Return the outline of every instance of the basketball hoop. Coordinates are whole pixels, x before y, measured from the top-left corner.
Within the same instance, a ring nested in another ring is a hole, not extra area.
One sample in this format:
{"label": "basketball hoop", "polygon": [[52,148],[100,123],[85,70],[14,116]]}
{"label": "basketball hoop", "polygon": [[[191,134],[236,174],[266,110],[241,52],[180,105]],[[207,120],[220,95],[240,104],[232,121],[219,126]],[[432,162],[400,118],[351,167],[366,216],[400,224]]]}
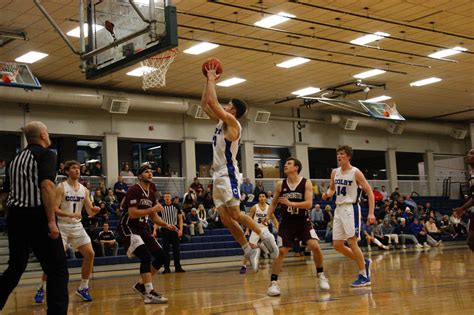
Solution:
{"label": "basketball hoop", "polygon": [[19,71],[18,67],[16,63],[3,63],[1,64],[0,65],[0,80],[5,83],[8,84],[13,82],[14,83],[16,82],[16,78],[19,72]]}
{"label": "basketball hoop", "polygon": [[143,90],[156,87],[161,87],[166,85],[166,74],[170,65],[174,60],[177,53],[177,49],[171,49],[160,54],[156,56],[143,60],[141,64],[143,71],[143,84],[142,86]]}

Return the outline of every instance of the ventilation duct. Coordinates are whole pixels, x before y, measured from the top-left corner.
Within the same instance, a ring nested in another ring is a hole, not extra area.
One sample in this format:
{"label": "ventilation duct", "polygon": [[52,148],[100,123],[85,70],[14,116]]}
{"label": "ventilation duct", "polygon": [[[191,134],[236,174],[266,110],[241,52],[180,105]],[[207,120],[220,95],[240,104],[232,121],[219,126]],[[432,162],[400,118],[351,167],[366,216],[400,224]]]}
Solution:
{"label": "ventilation duct", "polygon": [[451,135],[454,139],[456,139],[461,140],[465,138],[468,130],[460,129],[453,128]]}
{"label": "ventilation duct", "polygon": [[127,114],[129,109],[130,101],[129,99],[117,97],[109,96],[104,96],[104,100],[101,108],[111,113],[118,114]]}
{"label": "ventilation duct", "polygon": [[188,115],[197,119],[209,119],[209,117],[203,109],[201,105],[199,104],[189,102],[189,108],[186,113]]}
{"label": "ventilation duct", "polygon": [[404,129],[404,125],[400,124],[393,123],[389,123],[386,129],[386,131],[387,131],[391,134],[401,135],[403,133]]}
{"label": "ventilation duct", "polygon": [[358,120],[354,119],[351,119],[347,118],[342,121],[342,126],[345,130],[349,130],[353,131],[356,130],[358,124]]}
{"label": "ventilation duct", "polygon": [[248,113],[247,115],[247,119],[252,122],[259,123],[268,123],[271,115],[271,112],[263,109],[257,108],[250,108]]}

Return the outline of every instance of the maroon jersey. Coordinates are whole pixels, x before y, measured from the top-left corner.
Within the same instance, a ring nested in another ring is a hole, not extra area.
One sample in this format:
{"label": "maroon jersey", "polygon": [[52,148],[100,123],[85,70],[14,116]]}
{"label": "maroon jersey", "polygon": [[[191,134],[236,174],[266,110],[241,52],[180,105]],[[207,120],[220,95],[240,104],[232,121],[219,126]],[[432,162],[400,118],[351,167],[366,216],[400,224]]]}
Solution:
{"label": "maroon jersey", "polygon": [[[283,180],[282,186],[281,187],[280,196],[286,198],[292,202],[305,202],[305,191],[306,179],[302,177],[300,181],[294,190],[290,188],[287,182],[287,179]],[[284,220],[292,220],[296,219],[303,220],[308,220],[308,215],[309,209],[304,209],[289,207],[285,205],[281,204],[280,206],[282,218]]]}
{"label": "maroon jersey", "polygon": [[120,223],[121,227],[126,234],[130,230],[134,233],[139,233],[143,231],[147,228],[148,224],[148,215],[144,215],[143,217],[135,218],[133,219],[129,217],[128,209],[131,207],[135,207],[140,210],[141,209],[147,209],[152,207],[156,205],[156,199],[154,194],[154,190],[150,187],[149,191],[144,190],[137,184],[130,187],[125,197],[124,208],[124,212]]}

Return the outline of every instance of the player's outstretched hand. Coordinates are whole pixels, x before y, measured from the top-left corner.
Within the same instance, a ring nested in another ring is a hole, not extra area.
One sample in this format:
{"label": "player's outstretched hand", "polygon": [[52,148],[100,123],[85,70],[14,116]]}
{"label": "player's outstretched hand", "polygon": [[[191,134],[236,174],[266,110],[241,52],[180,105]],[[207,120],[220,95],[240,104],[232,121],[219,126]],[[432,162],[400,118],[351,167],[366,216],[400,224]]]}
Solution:
{"label": "player's outstretched hand", "polygon": [[59,230],[56,224],[56,222],[48,222],[48,224],[49,234],[48,234],[51,239],[57,239],[59,236]]}
{"label": "player's outstretched hand", "polygon": [[181,231],[174,225],[168,224],[164,227],[167,228],[169,230],[174,231],[179,233]]}
{"label": "player's outstretched hand", "polygon": [[329,198],[328,194],[325,192],[323,193],[321,198],[324,200],[328,200]]}
{"label": "player's outstretched hand", "polygon": [[92,212],[95,213],[95,214],[100,212],[101,208],[97,206],[93,206],[95,207],[92,207]]}
{"label": "player's outstretched hand", "polygon": [[206,67],[205,68],[207,72],[207,76],[208,80],[210,79],[214,80],[218,80],[220,78],[221,74],[217,74],[216,72],[217,68],[218,65],[214,63],[208,63]]}
{"label": "player's outstretched hand", "polygon": [[369,224],[375,224],[376,222],[375,215],[373,214],[369,214],[368,216],[368,220]]}
{"label": "player's outstretched hand", "polygon": [[291,203],[287,198],[283,197],[279,197],[278,199],[278,203],[282,204],[283,205],[290,206],[290,202]]}

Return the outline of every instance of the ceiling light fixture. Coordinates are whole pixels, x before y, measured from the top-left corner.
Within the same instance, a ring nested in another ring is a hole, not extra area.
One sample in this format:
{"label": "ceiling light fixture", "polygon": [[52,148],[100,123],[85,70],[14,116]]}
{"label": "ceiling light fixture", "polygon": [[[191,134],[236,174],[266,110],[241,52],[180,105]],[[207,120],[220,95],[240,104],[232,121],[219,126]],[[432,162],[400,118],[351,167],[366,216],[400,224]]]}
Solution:
{"label": "ceiling light fixture", "polygon": [[436,77],[433,77],[429,78],[413,82],[409,84],[411,88],[412,87],[414,86],[417,87],[422,86],[434,83],[441,81],[443,80],[441,79]]}
{"label": "ceiling light fixture", "polygon": [[358,45],[365,45],[371,42],[379,40],[390,36],[390,34],[382,32],[377,32],[373,34],[369,34],[358,38],[354,40],[350,41],[350,43]]}
{"label": "ceiling light fixture", "polygon": [[379,69],[375,69],[371,70],[357,74],[353,76],[354,78],[363,79],[374,76],[385,73],[386,71]]}
{"label": "ceiling light fixture", "polygon": [[[80,28],[79,26],[73,29],[68,32],[67,33],[68,36],[79,38],[80,36]],[[84,37],[88,37],[88,31],[89,33],[88,25],[86,22],[83,26],[84,33]],[[104,29],[104,27],[100,25],[97,25],[93,24],[93,26],[94,32],[98,32],[100,30]]]}
{"label": "ceiling light fixture", "polygon": [[297,17],[288,13],[282,12],[280,12],[276,15],[272,15],[267,17],[260,20],[253,24],[260,27],[269,28],[287,21],[291,18]]}
{"label": "ceiling light fixture", "polygon": [[220,46],[219,45],[207,42],[203,42],[189,48],[185,50],[184,49],[184,53],[195,55],[198,55],[208,51],[216,48]]}
{"label": "ceiling light fixture", "polygon": [[44,53],[33,51],[31,51],[15,59],[16,62],[23,63],[31,64],[36,62],[48,56],[49,55]]}
{"label": "ceiling light fixture", "polygon": [[391,97],[389,96],[384,95],[380,96],[372,98],[365,100],[366,102],[375,103],[380,102],[391,99]]}
{"label": "ceiling light fixture", "polygon": [[320,88],[312,87],[307,87],[293,92],[290,94],[296,95],[299,97],[300,97],[317,93],[318,92],[322,90]]}
{"label": "ceiling light fixture", "polygon": [[234,85],[239,84],[246,81],[246,79],[238,78],[239,77],[235,77],[228,79],[219,83],[217,83],[218,86],[229,87]]}
{"label": "ceiling light fixture", "polygon": [[445,57],[457,54],[469,50],[465,48],[457,46],[451,49],[446,49],[433,53],[427,56],[429,57],[437,59],[442,59]]}
{"label": "ceiling light fixture", "polygon": [[290,68],[306,63],[310,61],[310,59],[300,57],[296,57],[288,60],[284,62],[280,63],[276,65],[277,67],[286,68]]}

